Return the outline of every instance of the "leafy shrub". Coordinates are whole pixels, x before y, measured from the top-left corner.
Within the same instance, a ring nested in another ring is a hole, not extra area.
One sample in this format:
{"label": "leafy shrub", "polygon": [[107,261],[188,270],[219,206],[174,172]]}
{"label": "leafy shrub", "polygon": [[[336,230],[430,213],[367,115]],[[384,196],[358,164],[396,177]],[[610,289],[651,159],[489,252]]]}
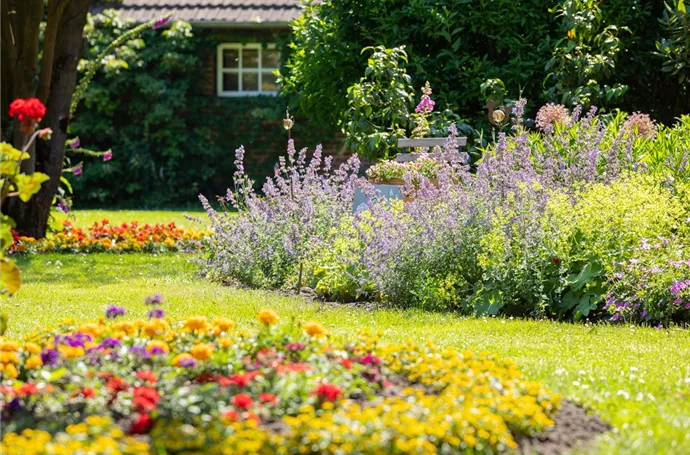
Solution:
{"label": "leafy shrub", "polygon": [[282,156],[273,176],[263,186],[263,196],[258,195],[253,188],[253,183],[244,172],[244,148],[236,150],[234,190],[228,190],[226,197],[219,200],[224,205],[230,203],[238,212],[218,213],[203,195],[199,196],[209,216],[214,234],[211,239],[210,254],[207,263],[207,270],[212,277],[238,281],[243,284],[260,287],[281,288],[289,276],[297,274],[299,288],[303,282],[304,264],[320,246],[329,244],[332,240],[332,230],[339,225],[343,217],[351,213],[354,194],[354,184],[359,167],[359,161],[355,155],[333,172],[330,157],[322,158],[320,145],[316,149],[311,159],[307,164],[306,148],[296,153],[294,142],[289,141],[287,160]]}
{"label": "leafy shrub", "polygon": [[[441,350],[431,344],[385,345],[367,331],[344,341],[330,336],[319,322],[278,324],[279,316],[272,309],[259,312],[260,330],[236,332],[233,320],[195,316],[175,322],[159,318],[92,322],[79,325],[70,323],[42,331],[23,343],[3,339],[2,398],[13,405],[3,407],[2,453],[10,455],[34,451],[49,444],[66,452],[89,449],[99,453],[117,448],[132,453],[201,451],[205,453],[275,453],[282,450],[297,451],[322,443],[319,453],[419,453],[419,447],[467,453],[499,452],[517,448],[516,439],[553,426],[553,417],[560,407],[561,397],[537,382],[525,380],[514,363],[487,353],[458,352],[452,348]],[[125,308],[110,308],[109,316],[117,318]],[[399,425],[412,420],[415,425]],[[343,428],[360,428],[349,432]]]}

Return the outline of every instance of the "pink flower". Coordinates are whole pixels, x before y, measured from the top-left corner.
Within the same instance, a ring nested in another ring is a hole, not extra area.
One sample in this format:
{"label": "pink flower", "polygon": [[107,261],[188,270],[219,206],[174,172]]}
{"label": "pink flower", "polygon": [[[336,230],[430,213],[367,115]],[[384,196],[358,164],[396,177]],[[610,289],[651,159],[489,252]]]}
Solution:
{"label": "pink flower", "polygon": [[50,140],[52,133],[53,132],[51,128],[44,128],[40,130],[39,129],[38,134],[40,138],[46,140]]}
{"label": "pink flower", "polygon": [[157,29],[163,26],[169,22],[170,18],[169,15],[168,17],[164,17],[160,18],[154,23],[153,28],[153,29]]}
{"label": "pink flower", "polygon": [[112,159],[113,155],[113,154],[111,150],[107,150],[103,156],[103,161],[108,161]]}
{"label": "pink flower", "polygon": [[73,174],[75,175],[79,175],[82,173],[83,169],[83,164],[81,161],[73,170]]}
{"label": "pink flower", "polygon": [[77,136],[77,138],[75,138],[71,141],[69,143],[70,148],[74,149],[79,147],[80,145],[80,140]]}

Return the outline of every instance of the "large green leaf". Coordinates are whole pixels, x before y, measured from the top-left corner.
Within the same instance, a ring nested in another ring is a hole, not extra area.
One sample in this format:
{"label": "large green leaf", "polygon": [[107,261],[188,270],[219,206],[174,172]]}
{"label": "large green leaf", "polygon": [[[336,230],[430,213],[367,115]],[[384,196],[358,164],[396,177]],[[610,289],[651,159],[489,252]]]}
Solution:
{"label": "large green leaf", "polygon": [[474,303],[476,315],[496,315],[504,305],[503,296],[499,290],[483,291],[477,298]]}
{"label": "large green leaf", "polygon": [[12,295],[21,287],[21,276],[20,271],[15,262],[8,258],[2,258],[0,261],[0,275],[2,283],[2,290],[7,289],[8,295]]}
{"label": "large green leaf", "polygon": [[29,201],[31,197],[39,191],[42,183],[49,180],[49,176],[43,173],[36,172],[32,174],[23,174],[17,175],[15,179],[20,199],[25,202]]}

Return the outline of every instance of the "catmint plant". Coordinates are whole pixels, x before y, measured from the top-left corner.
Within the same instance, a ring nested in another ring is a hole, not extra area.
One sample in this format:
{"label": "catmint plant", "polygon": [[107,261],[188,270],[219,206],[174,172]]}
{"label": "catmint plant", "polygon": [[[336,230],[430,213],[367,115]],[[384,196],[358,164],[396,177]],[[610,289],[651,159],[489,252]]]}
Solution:
{"label": "catmint plant", "polygon": [[[339,223],[342,217],[351,213],[354,194],[354,186],[359,168],[359,160],[355,155],[334,171],[331,157],[323,158],[321,146],[317,147],[311,159],[307,160],[307,149],[297,152],[292,139],[288,145],[287,157],[281,157],[272,178],[268,178],[263,187],[263,196],[256,193],[251,180],[244,172],[244,150],[241,146],[236,152],[236,171],[234,177],[234,187],[218,200],[225,209],[221,212],[216,211],[205,197],[200,195],[200,199],[209,217],[214,234],[211,243],[207,265],[209,275],[219,279],[236,281],[250,286],[276,288],[284,286],[289,276],[300,273],[306,258],[321,246],[330,242],[334,229]],[[234,213],[227,209],[228,204],[238,212]],[[297,287],[301,285],[299,277]]]}

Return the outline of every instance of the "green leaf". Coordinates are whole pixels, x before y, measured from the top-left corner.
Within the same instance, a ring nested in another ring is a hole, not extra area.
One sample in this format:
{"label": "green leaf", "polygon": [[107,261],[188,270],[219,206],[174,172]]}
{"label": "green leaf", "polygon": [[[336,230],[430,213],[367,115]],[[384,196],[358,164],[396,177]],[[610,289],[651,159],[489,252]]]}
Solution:
{"label": "green leaf", "polygon": [[678,0],[678,5],[677,7],[678,11],[684,14],[686,14],[687,13],[686,8],[684,2],[684,0]]}
{"label": "green leaf", "polygon": [[37,172],[28,175],[26,174],[21,174],[16,176],[16,183],[20,199],[24,202],[28,202],[34,194],[36,194],[40,189],[42,183],[49,180],[49,176],[43,173]]}
{"label": "green leaf", "polygon": [[2,290],[6,288],[9,295],[13,295],[21,286],[21,274],[19,269],[14,261],[8,258],[2,258],[0,264],[0,275],[2,283]]}
{"label": "green leaf", "polygon": [[479,297],[475,301],[475,313],[478,315],[496,315],[504,305],[503,297],[499,290],[494,290],[481,293]]}

